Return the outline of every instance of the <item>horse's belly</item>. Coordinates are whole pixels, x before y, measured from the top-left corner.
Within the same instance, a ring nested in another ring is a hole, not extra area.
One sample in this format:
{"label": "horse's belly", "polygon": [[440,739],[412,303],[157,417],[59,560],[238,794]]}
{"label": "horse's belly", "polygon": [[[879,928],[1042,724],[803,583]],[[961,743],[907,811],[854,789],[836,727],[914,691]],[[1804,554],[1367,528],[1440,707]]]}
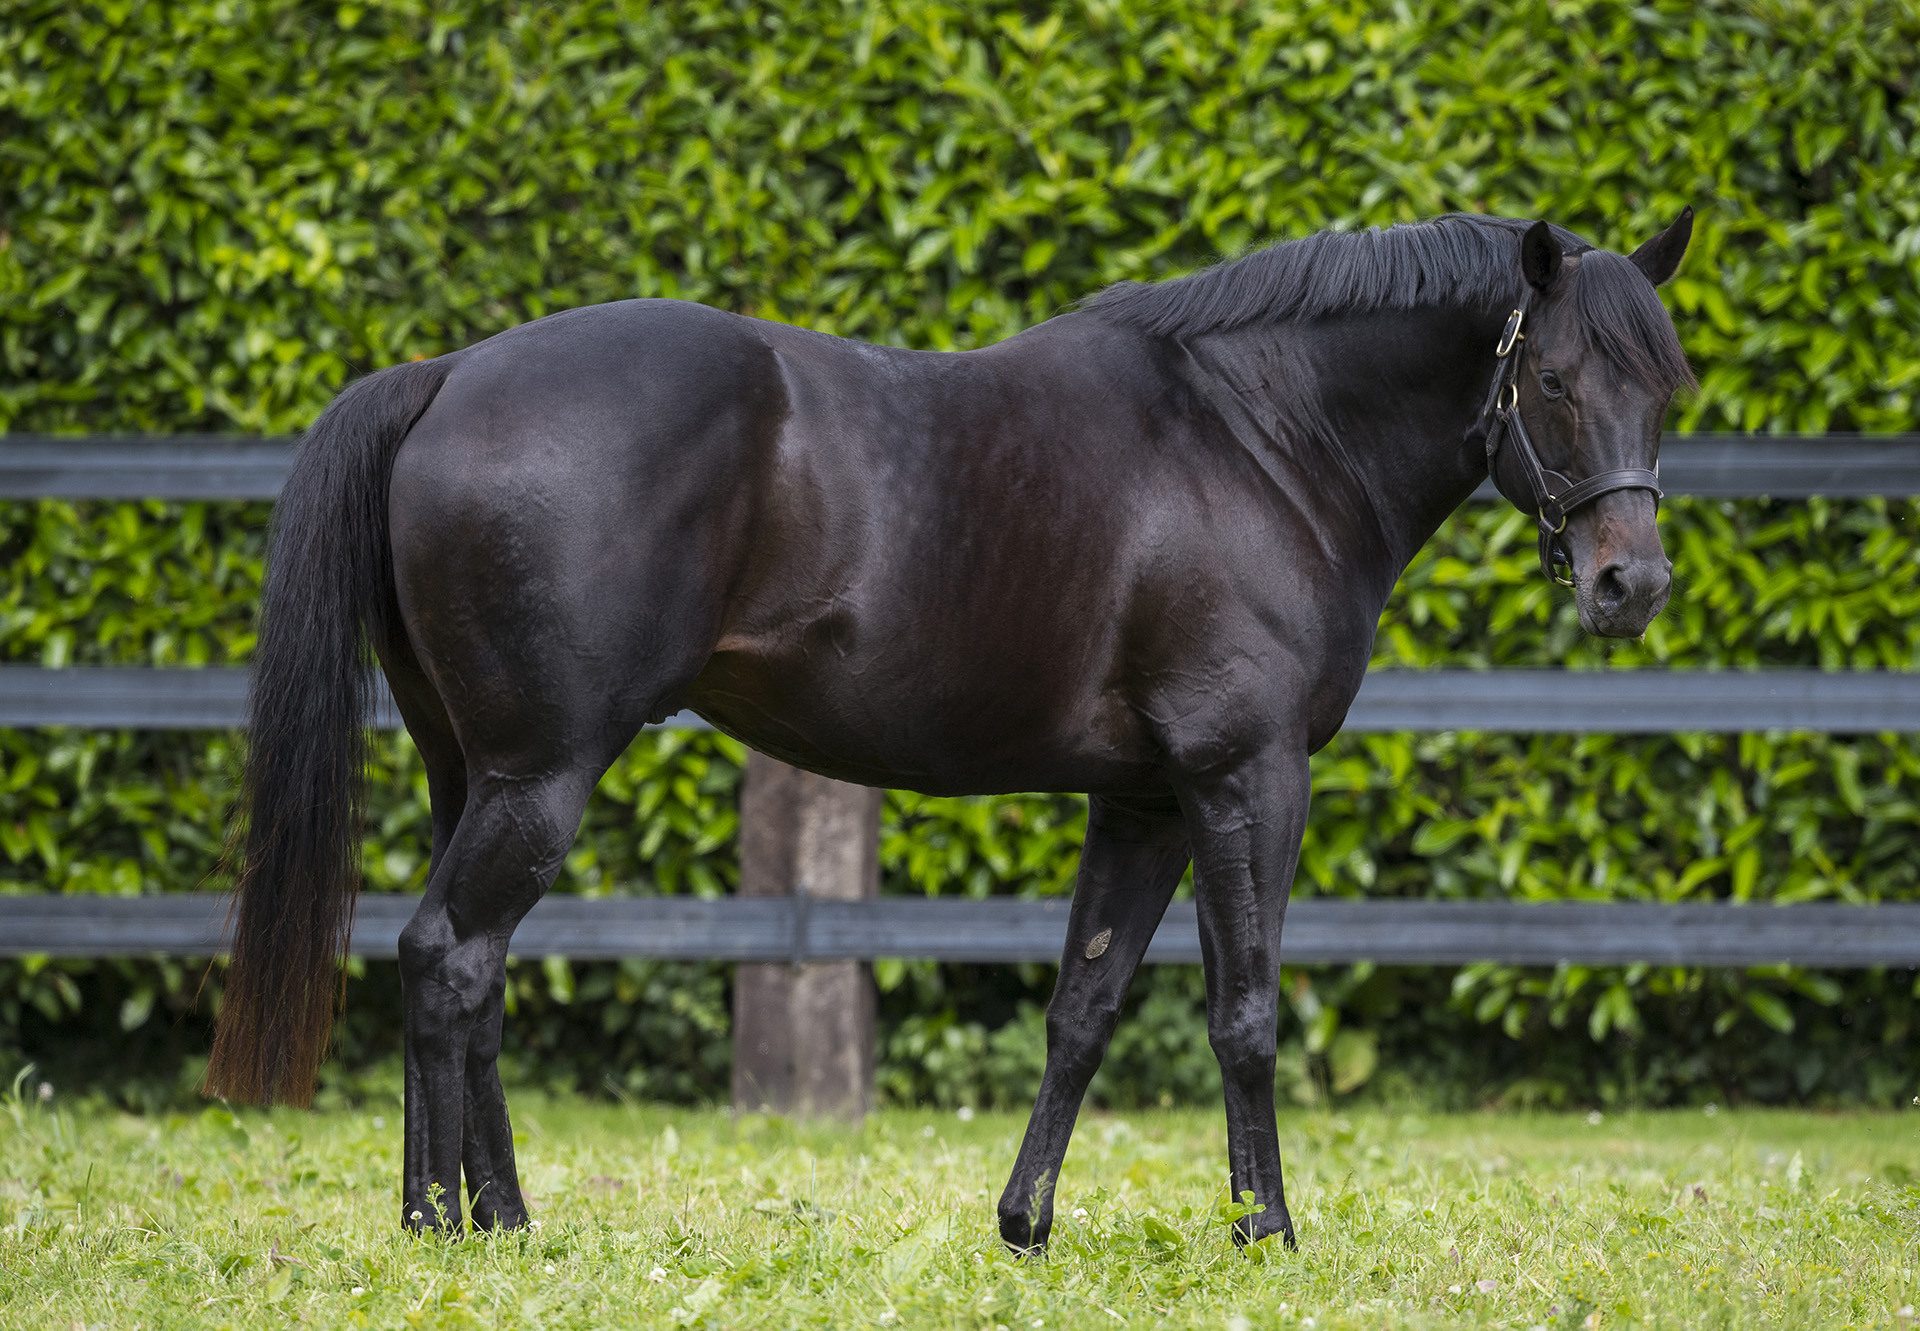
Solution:
{"label": "horse's belly", "polygon": [[781,761],[843,781],[943,795],[1056,790],[1106,792],[1158,791],[1165,783],[1155,748],[1136,714],[1120,699],[1089,690],[1064,702],[1045,682],[1016,675],[992,679],[944,677],[935,669],[915,670],[843,661],[811,662],[728,650],[723,643],[687,695],[687,706],[724,732]]}

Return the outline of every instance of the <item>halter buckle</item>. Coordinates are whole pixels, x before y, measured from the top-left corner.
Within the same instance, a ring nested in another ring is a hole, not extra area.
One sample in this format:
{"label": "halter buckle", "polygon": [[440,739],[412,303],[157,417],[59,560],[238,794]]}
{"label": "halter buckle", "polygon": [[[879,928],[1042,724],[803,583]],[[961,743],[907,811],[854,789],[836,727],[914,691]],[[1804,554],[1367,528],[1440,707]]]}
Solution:
{"label": "halter buckle", "polygon": [[1503,359],[1508,356],[1523,337],[1521,327],[1525,311],[1516,307],[1509,315],[1496,348],[1496,358]]}
{"label": "halter buckle", "polygon": [[1496,408],[1499,412],[1506,413],[1514,411],[1517,407],[1518,401],[1517,381],[1508,381],[1501,389],[1496,400]]}
{"label": "halter buckle", "polygon": [[1548,493],[1541,501],[1537,518],[1539,525],[1551,535],[1558,536],[1565,529],[1568,519],[1567,511],[1561,506],[1556,496]]}
{"label": "halter buckle", "polygon": [[1563,514],[1560,527],[1549,529],[1543,521],[1539,533],[1539,553],[1542,572],[1554,583],[1570,588],[1575,586],[1571,556],[1559,539],[1559,532],[1564,528],[1565,522]]}

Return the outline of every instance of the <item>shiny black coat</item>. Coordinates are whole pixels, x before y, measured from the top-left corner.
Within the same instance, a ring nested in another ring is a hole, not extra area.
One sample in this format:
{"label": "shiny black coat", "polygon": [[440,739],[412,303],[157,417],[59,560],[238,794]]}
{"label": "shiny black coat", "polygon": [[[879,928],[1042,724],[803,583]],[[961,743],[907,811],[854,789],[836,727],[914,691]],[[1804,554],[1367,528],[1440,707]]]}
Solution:
{"label": "shiny black coat", "polygon": [[[1232,1189],[1261,1205],[1239,1235],[1291,1234],[1272,1105],[1281,925],[1307,810],[1307,757],[1338,730],[1365,671],[1377,619],[1405,563],[1488,473],[1478,414],[1494,370],[1494,342],[1524,282],[1533,290],[1518,402],[1549,465],[1570,477],[1652,464],[1662,410],[1686,368],[1652,287],[1678,264],[1687,218],[1625,260],[1542,225],[1469,218],[1296,242],[1179,283],[1119,290],[996,346],[952,355],[870,346],[678,302],[643,299],[560,313],[444,357],[376,374],[345,392],[311,432],[275,519],[245,795],[250,818],[233,970],[209,1084],[242,1099],[303,1098],[324,1045],[332,958],[351,912],[361,683],[355,637],[371,639],[427,768],[435,820],[433,869],[423,905],[400,939],[406,991],[407,1115],[403,1219],[419,1227],[457,1223],[462,1172],[477,1225],[525,1222],[498,1073],[505,954],[513,928],[557,874],[594,783],[646,722],[688,707],[761,751],[834,778],[941,793],[1082,790],[1093,798],[1039,1099],[999,1213],[1002,1235],[1022,1250],[1044,1243],[1067,1138],[1132,976],[1172,892],[1191,862],[1207,973],[1208,1027],[1225,1079]],[[1665,599],[1667,580],[1649,492],[1611,492],[1575,515],[1564,536],[1589,627],[1636,634]]]}

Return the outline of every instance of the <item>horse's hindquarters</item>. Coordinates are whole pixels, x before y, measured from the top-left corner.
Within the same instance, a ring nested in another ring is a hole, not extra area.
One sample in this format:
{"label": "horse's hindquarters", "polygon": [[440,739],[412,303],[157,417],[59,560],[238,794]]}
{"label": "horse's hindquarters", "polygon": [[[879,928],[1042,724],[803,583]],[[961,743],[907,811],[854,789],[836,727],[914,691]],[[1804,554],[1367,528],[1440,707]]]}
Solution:
{"label": "horse's hindquarters", "polygon": [[635,302],[579,311],[514,330],[470,350],[396,458],[390,499],[396,589],[406,633],[447,708],[469,764],[522,762],[538,768],[610,762],[645,721],[673,708],[714,645],[726,588],[738,569],[751,516],[756,464],[783,410],[764,348],[737,333],[742,321],[691,305]]}

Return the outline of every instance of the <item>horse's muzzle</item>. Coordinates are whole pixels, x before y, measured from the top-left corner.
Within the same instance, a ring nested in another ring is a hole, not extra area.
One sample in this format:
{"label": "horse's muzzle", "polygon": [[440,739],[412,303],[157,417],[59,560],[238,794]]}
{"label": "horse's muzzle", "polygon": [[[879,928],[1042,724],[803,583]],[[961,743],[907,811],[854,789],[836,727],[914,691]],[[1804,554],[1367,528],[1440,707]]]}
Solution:
{"label": "horse's muzzle", "polygon": [[1652,559],[1640,558],[1612,562],[1599,569],[1590,581],[1581,582],[1577,597],[1582,624],[1590,633],[1612,637],[1638,637],[1667,603],[1671,588],[1671,561],[1661,557]]}

